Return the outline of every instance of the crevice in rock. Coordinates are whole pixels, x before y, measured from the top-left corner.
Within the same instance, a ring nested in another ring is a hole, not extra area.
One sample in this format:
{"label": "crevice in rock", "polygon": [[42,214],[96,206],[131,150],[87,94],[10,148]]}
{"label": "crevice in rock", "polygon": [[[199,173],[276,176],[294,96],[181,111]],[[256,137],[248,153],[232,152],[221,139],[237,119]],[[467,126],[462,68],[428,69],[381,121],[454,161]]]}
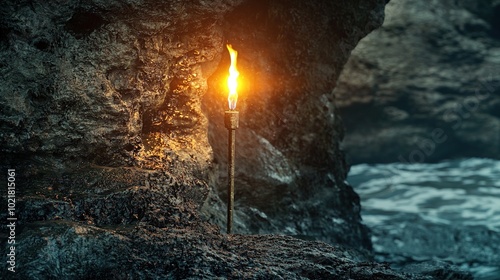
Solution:
{"label": "crevice in rock", "polygon": [[96,13],[90,11],[80,10],[74,13],[70,20],[65,23],[65,29],[78,39],[80,39],[89,35],[95,30],[107,23],[102,17],[102,16]]}
{"label": "crevice in rock", "polygon": [[46,51],[50,50],[51,44],[47,39],[42,38],[37,40],[32,44],[36,47],[36,48],[42,51]]}

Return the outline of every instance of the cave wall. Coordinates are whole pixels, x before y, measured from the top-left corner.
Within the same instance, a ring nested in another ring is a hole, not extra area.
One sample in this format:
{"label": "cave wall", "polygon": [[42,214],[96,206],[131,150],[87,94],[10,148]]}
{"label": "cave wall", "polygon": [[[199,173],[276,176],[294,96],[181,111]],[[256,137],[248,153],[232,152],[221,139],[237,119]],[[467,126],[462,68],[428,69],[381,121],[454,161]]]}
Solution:
{"label": "cave wall", "polygon": [[386,19],[382,27],[362,40],[353,52],[340,77],[335,92],[337,98],[336,103],[344,119],[347,131],[344,146],[351,163],[374,162],[430,162],[459,157],[479,157],[500,158],[500,78],[500,60],[499,22],[500,2],[491,0],[433,1],[423,2],[396,0],[387,4]]}
{"label": "cave wall", "polygon": [[[200,109],[201,97],[206,90],[206,79],[212,73],[208,64],[220,56],[222,41],[220,22],[223,13],[238,3],[211,2],[210,4],[150,1],[141,2],[129,1],[68,1],[64,3],[36,1],[11,1],[2,7],[2,26],[5,31],[2,42],[2,116],[0,141],[3,152],[32,156],[53,157],[64,164],[77,160],[108,166],[135,165],[134,159],[154,156],[161,157],[168,153],[158,150],[160,146],[184,158],[196,152],[202,165],[210,161],[210,147],[206,138],[206,119]],[[168,136],[162,139],[159,134]]]}
{"label": "cave wall", "polygon": [[[229,41],[239,51],[242,88],[238,105],[242,125],[237,132],[236,233],[282,233],[310,239],[316,239],[364,250],[371,248],[367,230],[361,223],[359,198],[346,182],[347,167],[339,144],[343,137],[342,123],[335,108],[332,90],[350,52],[361,38],[383,23],[385,0],[329,1],[179,1],[36,1],[5,1],[0,8],[0,71],[2,78],[0,89],[0,143],[3,168],[17,168],[20,224],[26,229],[21,235],[28,239],[43,227],[61,223],[67,232],[81,231],[75,223],[115,236],[109,228],[118,227],[129,238],[144,237],[145,232],[168,228],[217,231],[208,225],[192,227],[201,223],[199,213],[210,222],[224,227],[225,158],[227,135],[222,118],[227,105],[224,83],[229,63],[224,44]],[[37,258],[36,253],[30,252],[26,259]],[[49,248],[38,244],[40,251]],[[52,233],[56,239],[62,231]]]}

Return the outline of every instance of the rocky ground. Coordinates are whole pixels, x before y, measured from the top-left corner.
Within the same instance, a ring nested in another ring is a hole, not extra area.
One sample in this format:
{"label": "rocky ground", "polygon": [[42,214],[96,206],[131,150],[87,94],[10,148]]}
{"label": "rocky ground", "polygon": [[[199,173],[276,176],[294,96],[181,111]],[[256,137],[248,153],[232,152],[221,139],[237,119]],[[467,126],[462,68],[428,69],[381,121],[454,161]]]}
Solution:
{"label": "rocky ground", "polygon": [[426,1],[393,0],[387,5],[385,24],[360,42],[347,63],[335,89],[336,101],[347,128],[344,144],[350,163],[371,162],[431,162],[454,157],[481,157],[500,158],[500,49],[499,25],[500,3],[494,0]]}
{"label": "rocky ground", "polygon": [[[16,274],[2,273],[2,279],[222,279],[230,278],[245,279],[450,279],[472,279],[469,275],[445,264],[425,264],[407,269],[413,273],[393,271],[388,264],[373,263],[358,250],[339,245],[333,245],[315,241],[307,241],[284,235],[228,235],[220,233],[220,228],[201,219],[198,212],[208,186],[204,182],[184,176],[185,181],[176,181],[177,176],[163,172],[150,172],[146,175],[140,170],[128,168],[94,168],[79,171],[73,174],[66,174],[63,179],[79,184],[80,188],[63,189],[62,185],[52,184],[50,189],[33,188],[29,191],[22,192],[22,199],[18,203],[18,216],[22,219],[18,224],[16,240]],[[100,182],[90,178],[107,178]],[[2,220],[6,220],[6,215],[1,215]]]}

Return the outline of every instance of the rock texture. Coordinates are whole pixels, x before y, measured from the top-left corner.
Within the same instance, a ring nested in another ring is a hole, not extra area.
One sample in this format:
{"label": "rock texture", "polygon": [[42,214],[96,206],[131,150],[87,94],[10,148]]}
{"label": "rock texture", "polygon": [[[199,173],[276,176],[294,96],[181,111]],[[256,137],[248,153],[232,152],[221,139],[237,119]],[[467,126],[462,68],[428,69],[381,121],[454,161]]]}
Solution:
{"label": "rock texture", "polygon": [[353,52],[340,77],[335,91],[336,101],[347,128],[344,144],[350,163],[371,162],[431,162],[452,157],[483,157],[500,158],[500,54],[499,20],[500,2],[495,0],[423,1],[394,0],[387,5],[386,12],[387,16],[383,26],[362,40]]}
{"label": "rock texture", "polygon": [[[8,1],[1,9],[3,27],[1,69],[4,80],[0,102],[2,106],[0,144],[9,166],[19,166],[20,174],[27,176],[26,181],[48,174],[58,179],[90,165],[139,168],[138,174],[159,170],[207,180],[211,188],[225,189],[224,166],[226,134],[221,117],[226,106],[224,85],[228,63],[224,43],[229,41],[239,51],[243,85],[240,98],[241,128],[238,132],[238,199],[240,232],[279,232],[297,235],[317,236],[327,241],[339,242],[360,248],[370,248],[366,230],[360,223],[358,197],[344,181],[347,170],[338,144],[342,136],[342,128],[332,103],[331,91],[348,54],[345,49],[352,49],[360,38],[382,23],[385,1],[305,4],[298,1],[260,1],[170,2],[151,1],[133,2],[96,0],[61,5],[40,1],[22,2]],[[222,205],[214,193],[215,205],[209,203],[203,210],[216,222]],[[352,26],[363,27],[364,33],[350,34]],[[71,181],[63,181],[67,190],[73,188]],[[43,185],[42,180],[34,179],[34,186]]]}
{"label": "rock texture", "polygon": [[[32,242],[21,244],[20,248],[26,250],[19,257],[34,260],[20,269],[19,276],[23,279],[51,279],[62,275],[69,279],[223,279],[231,278],[244,279],[420,279],[433,279],[432,277],[418,276],[395,272],[385,265],[370,263],[361,263],[355,259],[349,251],[317,242],[307,242],[285,236],[264,235],[260,236],[220,236],[216,229],[206,224],[202,227],[185,226],[181,228],[122,228],[115,230],[64,222],[48,223],[32,223],[33,229],[24,237]],[[38,254],[32,256],[33,248],[37,249]],[[54,238],[55,231],[59,235]]]}
{"label": "rock texture", "polygon": [[[421,279],[416,276],[397,273],[380,264],[368,263],[370,245],[367,229],[361,224],[359,198],[345,181],[347,169],[339,144],[343,136],[342,126],[333,105],[332,90],[350,51],[362,37],[382,23],[385,1],[247,1],[229,0],[207,1],[100,1],[6,1],[0,7],[0,71],[2,78],[0,89],[0,125],[1,169],[16,168],[16,195],[18,276],[25,279],[78,278],[256,278]],[[228,40],[240,52],[243,89],[238,107],[241,112],[241,127],[238,131],[237,233],[283,233],[344,246],[338,247],[281,236],[229,236],[219,234],[220,228],[208,222],[223,224],[224,170],[226,132],[221,123],[226,104],[223,83],[228,63],[223,44]]]}
{"label": "rock texture", "polygon": [[[4,273],[1,279],[51,279],[55,278],[72,279],[208,279],[230,278],[249,279],[446,279],[450,274],[456,279],[471,279],[470,275],[454,271],[444,264],[439,266],[416,266],[409,268],[414,274],[394,271],[386,264],[368,263],[366,257],[357,250],[318,242],[306,241],[283,235],[222,235],[218,227],[201,219],[198,214],[199,205],[204,198],[192,194],[197,194],[195,186],[205,190],[207,185],[202,181],[178,181],[180,177],[158,171],[151,171],[147,176],[139,175],[137,169],[123,168],[95,167],[65,175],[63,180],[77,184],[80,188],[65,189],[65,185],[51,184],[50,189],[32,189],[24,193],[18,207],[21,229],[17,233],[16,257],[17,263],[16,274]],[[2,212],[1,219],[6,221],[6,215]]]}

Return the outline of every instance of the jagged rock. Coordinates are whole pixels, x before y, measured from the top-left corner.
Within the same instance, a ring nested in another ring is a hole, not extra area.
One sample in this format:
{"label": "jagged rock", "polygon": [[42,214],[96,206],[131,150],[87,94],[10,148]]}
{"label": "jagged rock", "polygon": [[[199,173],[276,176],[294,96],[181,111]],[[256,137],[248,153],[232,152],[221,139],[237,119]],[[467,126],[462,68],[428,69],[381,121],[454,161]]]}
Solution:
{"label": "jagged rock", "polygon": [[[360,222],[358,197],[345,182],[347,169],[338,144],[342,136],[342,127],[333,105],[331,91],[349,52],[361,38],[382,23],[385,1],[324,2],[306,3],[299,1],[213,1],[209,2],[156,1],[132,2],[95,0],[82,2],[69,2],[62,6],[42,1],[7,1],[0,7],[2,32],[0,70],[5,81],[1,87],[0,143],[3,155],[3,166],[17,167],[22,180],[44,193],[55,182],[46,182],[45,177],[52,177],[67,194],[75,191],[79,184],[63,177],[93,166],[136,167],[147,170],[164,170],[175,176],[188,176],[208,180],[212,193],[203,211],[211,221],[221,224],[224,190],[226,133],[221,116],[226,108],[224,85],[228,62],[224,42],[231,42],[240,53],[240,68],[243,84],[240,96],[241,127],[238,131],[237,148],[237,228],[239,232],[286,233],[368,249],[370,245],[366,229]],[[103,174],[97,172],[95,180],[102,181]],[[363,32],[350,32],[353,27]],[[97,187],[90,182],[88,189]]]}
{"label": "jagged rock", "polygon": [[500,158],[500,80],[498,74],[500,70],[500,43],[499,30],[500,2],[495,0],[421,1],[398,0],[389,2],[386,11],[387,17],[382,27],[365,38],[359,43],[346,65],[335,89],[336,103],[345,122],[347,131],[344,145],[351,163],[368,162],[431,162],[453,157],[483,157]]}

